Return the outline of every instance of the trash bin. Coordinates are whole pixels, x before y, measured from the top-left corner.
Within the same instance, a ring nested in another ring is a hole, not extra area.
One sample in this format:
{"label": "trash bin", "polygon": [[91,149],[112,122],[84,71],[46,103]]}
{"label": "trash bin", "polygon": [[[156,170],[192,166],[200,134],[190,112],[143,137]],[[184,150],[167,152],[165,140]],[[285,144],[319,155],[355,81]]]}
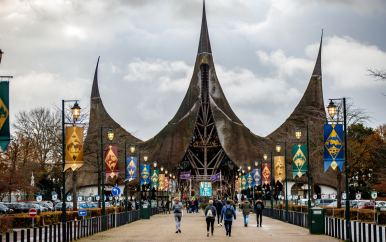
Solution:
{"label": "trash bin", "polygon": [[310,211],[309,215],[311,216],[311,234],[325,234],[325,209],[320,207],[314,206],[316,207],[311,208]]}
{"label": "trash bin", "polygon": [[146,204],[142,204],[141,207],[141,219],[150,219],[150,205]]}

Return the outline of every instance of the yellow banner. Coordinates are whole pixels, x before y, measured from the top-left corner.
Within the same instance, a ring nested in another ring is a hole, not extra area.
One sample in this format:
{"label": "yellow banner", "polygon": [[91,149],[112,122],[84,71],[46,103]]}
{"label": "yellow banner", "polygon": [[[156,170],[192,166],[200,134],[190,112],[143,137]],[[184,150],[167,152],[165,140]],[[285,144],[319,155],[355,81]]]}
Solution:
{"label": "yellow banner", "polygon": [[165,188],[165,174],[159,174],[159,190],[164,190]]}
{"label": "yellow banner", "polygon": [[285,157],[283,156],[274,156],[274,174],[275,184],[277,181],[282,182],[285,180]]}
{"label": "yellow banner", "polygon": [[66,133],[65,131],[66,136],[65,151],[65,166],[64,171],[65,171],[70,168],[74,171],[82,166],[84,162],[83,153],[83,136],[84,128],[82,127],[77,127],[74,126],[70,127],[66,127]]}

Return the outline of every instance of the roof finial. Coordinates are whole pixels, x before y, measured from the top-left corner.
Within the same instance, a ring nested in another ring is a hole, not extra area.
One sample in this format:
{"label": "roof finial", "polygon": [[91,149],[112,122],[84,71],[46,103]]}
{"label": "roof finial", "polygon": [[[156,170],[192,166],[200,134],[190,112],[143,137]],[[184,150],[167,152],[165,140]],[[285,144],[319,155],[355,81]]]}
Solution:
{"label": "roof finial", "polygon": [[203,10],[202,21],[200,37],[198,50],[198,54],[205,53],[212,53],[210,43],[208,30],[206,17],[205,4],[205,0],[203,2]]}
{"label": "roof finial", "polygon": [[98,59],[95,72],[94,77],[93,83],[92,87],[91,98],[100,98],[99,90],[98,85],[98,70],[99,60],[100,56],[99,55]]}
{"label": "roof finial", "polygon": [[322,33],[320,42],[320,46],[318,55],[314,69],[312,76],[322,76],[321,65],[321,56],[322,44],[323,34],[323,30],[322,28]]}

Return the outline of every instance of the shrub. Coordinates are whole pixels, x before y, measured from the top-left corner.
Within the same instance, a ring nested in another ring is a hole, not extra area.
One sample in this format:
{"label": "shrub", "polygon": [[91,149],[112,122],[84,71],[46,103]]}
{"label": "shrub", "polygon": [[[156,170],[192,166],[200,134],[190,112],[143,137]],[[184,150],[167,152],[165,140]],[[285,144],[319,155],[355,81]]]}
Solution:
{"label": "shrub", "polygon": [[13,227],[12,228],[13,222],[13,218],[8,216],[0,216],[0,234],[4,234],[3,233],[11,231]]}

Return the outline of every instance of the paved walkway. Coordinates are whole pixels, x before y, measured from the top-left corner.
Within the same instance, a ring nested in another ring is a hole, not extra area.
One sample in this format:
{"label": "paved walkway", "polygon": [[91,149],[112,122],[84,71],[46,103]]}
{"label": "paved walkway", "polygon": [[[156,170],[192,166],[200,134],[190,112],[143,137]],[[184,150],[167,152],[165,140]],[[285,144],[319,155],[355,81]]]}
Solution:
{"label": "paved walkway", "polygon": [[269,242],[276,241],[288,241],[292,242],[305,241],[339,241],[327,235],[309,235],[308,230],[301,227],[289,224],[276,220],[263,217],[263,227],[257,227],[256,218],[254,214],[250,214],[248,227],[244,227],[243,222],[243,217],[241,213],[237,212],[237,220],[233,220],[232,233],[232,237],[226,236],[226,232],[224,226],[220,227],[217,226],[217,219],[215,223],[214,236],[206,237],[206,224],[203,212],[187,214],[185,212],[181,222],[181,229],[182,233],[175,234],[175,222],[173,214],[163,214],[151,216],[151,220],[141,220],[88,237],[80,240],[81,242],[90,241],[158,241],[203,241],[207,240],[214,241],[265,241]]}

